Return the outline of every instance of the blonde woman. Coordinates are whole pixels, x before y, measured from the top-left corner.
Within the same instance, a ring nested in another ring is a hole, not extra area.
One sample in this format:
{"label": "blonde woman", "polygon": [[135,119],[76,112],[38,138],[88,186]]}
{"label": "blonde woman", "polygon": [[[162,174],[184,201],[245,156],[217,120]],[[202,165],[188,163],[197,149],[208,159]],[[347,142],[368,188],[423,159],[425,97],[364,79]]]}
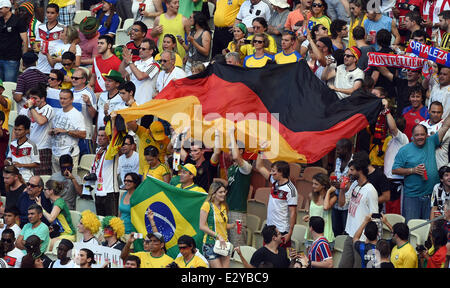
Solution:
{"label": "blonde woman", "polygon": [[207,198],[200,211],[200,221],[199,225],[201,230],[205,233],[203,241],[203,254],[208,261],[211,268],[228,268],[230,261],[230,255],[224,256],[214,253],[213,249],[216,239],[220,241],[221,246],[225,248],[228,240],[227,229],[231,229],[235,227],[236,223],[228,224],[228,206],[226,202],[226,198],[227,190],[223,183],[215,181],[210,186]]}
{"label": "blonde woman", "polygon": [[62,61],[62,56],[64,53],[69,51],[75,54],[75,63],[74,67],[78,67],[80,65],[82,52],[81,47],[77,44],[80,42],[79,37],[78,30],[73,26],[65,27],[63,33],[61,33],[60,38],[61,42],[60,42],[53,48],[52,53],[48,53],[47,56],[48,61],[51,67],[59,70],[63,68]]}

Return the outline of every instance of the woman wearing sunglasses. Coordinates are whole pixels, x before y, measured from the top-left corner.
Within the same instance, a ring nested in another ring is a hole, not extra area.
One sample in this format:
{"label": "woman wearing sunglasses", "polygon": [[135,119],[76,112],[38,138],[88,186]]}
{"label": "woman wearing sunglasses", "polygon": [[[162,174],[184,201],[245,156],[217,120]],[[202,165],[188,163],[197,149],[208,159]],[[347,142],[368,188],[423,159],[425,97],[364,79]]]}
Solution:
{"label": "woman wearing sunglasses", "polygon": [[268,61],[274,61],[274,56],[270,54],[266,53],[265,49],[269,46],[269,41],[266,35],[261,33],[259,33],[254,35],[252,42],[255,53],[246,57],[245,57],[244,61],[243,66],[249,68],[257,68],[264,67]]}
{"label": "woman wearing sunglasses", "polygon": [[124,184],[126,192],[121,196],[119,204],[119,215],[120,219],[124,222],[125,228],[125,234],[129,234],[132,232],[136,232],[133,225],[131,221],[131,212],[130,199],[134,192],[141,182],[141,178],[138,174],[130,172],[126,174],[124,178]]}
{"label": "woman wearing sunglasses", "polygon": [[226,201],[226,196],[227,192],[226,188],[222,182],[214,181],[210,186],[207,198],[201,208],[200,215],[200,219],[199,228],[205,233],[203,241],[203,254],[206,258],[211,268],[228,268],[230,261],[230,255],[226,256],[222,256],[215,253],[213,249],[216,240],[219,240],[222,247],[225,248],[228,240],[227,230],[234,228],[236,224],[228,224],[228,207]]}
{"label": "woman wearing sunglasses", "polygon": [[320,24],[324,25],[327,29],[328,31],[329,36],[330,34],[330,28],[331,22],[330,18],[326,15],[327,9],[327,3],[323,0],[314,0],[312,4],[312,15],[313,16],[308,19],[315,25]]}
{"label": "woman wearing sunglasses", "polygon": [[[275,40],[272,36],[268,34],[268,24],[265,18],[261,17],[256,17],[252,22],[254,34],[250,36],[246,39],[252,41],[257,34],[262,34],[266,36],[268,45],[264,47],[264,49],[268,54],[272,54],[273,55],[277,53],[277,45]],[[241,52],[244,56],[251,55],[255,53],[255,48],[250,45],[243,45],[240,50]]]}

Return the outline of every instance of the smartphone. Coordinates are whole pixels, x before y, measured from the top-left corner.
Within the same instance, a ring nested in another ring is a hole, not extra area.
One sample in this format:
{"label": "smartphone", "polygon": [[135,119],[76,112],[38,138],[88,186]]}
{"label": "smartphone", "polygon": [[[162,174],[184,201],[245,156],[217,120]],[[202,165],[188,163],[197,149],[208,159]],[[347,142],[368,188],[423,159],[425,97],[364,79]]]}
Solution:
{"label": "smartphone", "polygon": [[244,42],[244,44],[251,44],[251,40],[247,39],[245,39]]}
{"label": "smartphone", "polygon": [[374,213],[370,216],[373,218],[378,219],[382,218],[382,215],[379,213]]}

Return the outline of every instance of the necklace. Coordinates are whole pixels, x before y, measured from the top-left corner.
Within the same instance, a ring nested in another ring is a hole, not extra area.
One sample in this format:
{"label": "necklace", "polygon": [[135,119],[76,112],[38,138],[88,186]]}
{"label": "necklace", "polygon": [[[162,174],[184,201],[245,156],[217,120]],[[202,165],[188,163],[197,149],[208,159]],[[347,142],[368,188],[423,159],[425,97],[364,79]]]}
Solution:
{"label": "necklace", "polygon": [[167,74],[166,72],[167,76],[168,77],[164,77],[163,75],[163,84],[162,82],[163,89],[166,85],[166,81],[170,78],[170,76],[175,69],[174,67],[173,70],[169,73]]}

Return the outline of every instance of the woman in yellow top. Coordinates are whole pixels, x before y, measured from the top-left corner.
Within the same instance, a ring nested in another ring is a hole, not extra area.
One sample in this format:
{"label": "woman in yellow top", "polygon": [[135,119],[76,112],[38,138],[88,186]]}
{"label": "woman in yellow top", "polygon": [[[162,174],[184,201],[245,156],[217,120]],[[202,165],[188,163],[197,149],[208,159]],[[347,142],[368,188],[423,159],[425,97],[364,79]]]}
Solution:
{"label": "woman in yellow top", "polygon": [[330,26],[332,21],[330,19],[326,14],[327,8],[327,3],[323,0],[314,0],[312,4],[312,17],[309,18],[308,27],[312,27],[318,24],[320,24],[324,25],[327,29],[330,36]]}
{"label": "woman in yellow top", "polygon": [[349,31],[348,43],[348,47],[351,47],[356,46],[356,42],[353,37],[353,29],[359,26],[363,26],[364,21],[367,19],[366,12],[362,0],[350,0],[349,3],[349,7],[351,19]]}
{"label": "woman in yellow top", "polygon": [[229,42],[227,48],[222,50],[222,54],[225,55],[230,52],[239,52],[241,47],[241,46],[246,45],[244,42],[248,34],[247,28],[246,28],[245,24],[241,23],[239,23],[233,27],[233,36],[234,36],[233,40]]}
{"label": "woman in yellow top", "polygon": [[203,241],[203,254],[208,261],[211,268],[228,268],[230,261],[230,255],[226,256],[222,256],[214,253],[213,249],[216,239],[219,240],[222,247],[226,247],[226,242],[228,241],[227,230],[234,228],[236,224],[228,224],[228,207],[226,201],[226,197],[227,191],[222,182],[214,181],[210,186],[207,198],[200,210],[200,219],[199,228],[205,233]]}
{"label": "woman in yellow top", "polygon": [[[268,46],[265,47],[265,51],[269,54],[273,55],[277,53],[277,47],[275,39],[270,35],[267,32],[268,28],[268,24],[265,18],[261,17],[255,17],[252,22],[254,33],[254,34],[248,37],[247,40],[253,40],[253,38],[257,35],[255,34],[261,33],[267,36],[268,40]],[[240,51],[241,52],[243,56],[253,55],[255,53],[255,49],[249,44],[241,46]]]}
{"label": "woman in yellow top", "polygon": [[243,67],[252,68],[260,68],[266,65],[268,61],[274,61],[274,56],[270,54],[266,53],[265,47],[266,49],[270,43],[266,34],[259,33],[254,35],[252,42],[253,46],[255,50],[255,53],[244,58]]}
{"label": "woman in yellow top", "polygon": [[144,180],[147,176],[150,176],[162,181],[169,183],[170,181],[171,176],[169,168],[159,160],[159,152],[158,150],[155,146],[151,145],[144,149],[144,156],[148,164],[149,164],[149,168],[147,172],[144,176]]}
{"label": "woman in yellow top", "polygon": [[183,68],[183,61],[179,54],[177,52],[177,42],[175,36],[172,34],[165,34],[163,39],[162,48],[163,50],[154,57],[154,60],[159,62],[161,59],[161,53],[164,51],[174,51],[175,53],[176,58],[175,62],[175,66],[182,68]]}

